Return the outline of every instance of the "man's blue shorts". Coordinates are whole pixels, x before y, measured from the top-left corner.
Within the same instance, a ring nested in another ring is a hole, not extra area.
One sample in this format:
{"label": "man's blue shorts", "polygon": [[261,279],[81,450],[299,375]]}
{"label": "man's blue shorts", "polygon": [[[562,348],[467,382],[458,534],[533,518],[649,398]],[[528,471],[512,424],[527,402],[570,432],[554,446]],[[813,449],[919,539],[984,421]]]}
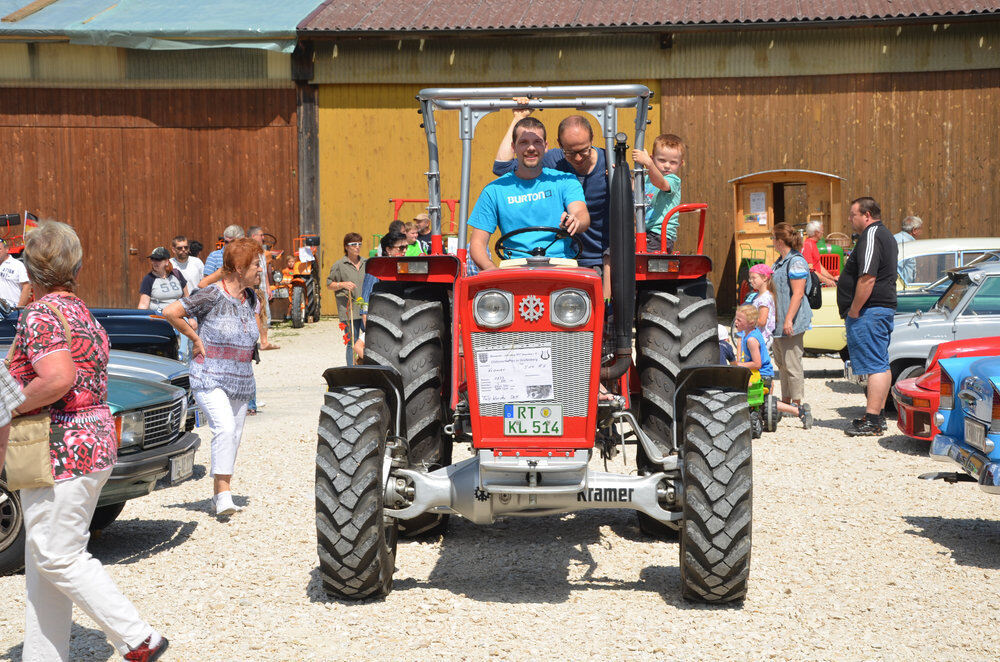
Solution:
{"label": "man's blue shorts", "polygon": [[888,349],[894,322],[895,309],[885,307],[870,307],[862,310],[857,320],[848,315],[845,319],[847,344],[853,372],[857,375],[869,375],[889,371]]}

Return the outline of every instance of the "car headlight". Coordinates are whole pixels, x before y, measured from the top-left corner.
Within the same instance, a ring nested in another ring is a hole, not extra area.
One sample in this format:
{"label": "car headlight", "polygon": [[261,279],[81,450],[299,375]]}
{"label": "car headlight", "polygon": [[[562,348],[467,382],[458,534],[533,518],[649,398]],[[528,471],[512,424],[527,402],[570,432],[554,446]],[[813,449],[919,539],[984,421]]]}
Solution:
{"label": "car headlight", "polygon": [[550,313],[550,319],[553,324],[565,327],[574,327],[582,325],[589,320],[591,312],[591,305],[589,297],[582,290],[572,289],[554,291],[551,298]]}
{"label": "car headlight", "polygon": [[278,270],[274,270],[271,275],[272,283],[276,285],[281,284],[284,278],[282,272]]}
{"label": "car headlight", "polygon": [[482,326],[495,328],[511,324],[513,320],[513,294],[502,290],[485,290],[475,295],[474,302],[474,314],[477,323]]}
{"label": "car headlight", "polygon": [[121,414],[115,417],[116,431],[118,432],[119,444],[119,448],[142,445],[144,433],[144,419],[143,412],[139,411]]}

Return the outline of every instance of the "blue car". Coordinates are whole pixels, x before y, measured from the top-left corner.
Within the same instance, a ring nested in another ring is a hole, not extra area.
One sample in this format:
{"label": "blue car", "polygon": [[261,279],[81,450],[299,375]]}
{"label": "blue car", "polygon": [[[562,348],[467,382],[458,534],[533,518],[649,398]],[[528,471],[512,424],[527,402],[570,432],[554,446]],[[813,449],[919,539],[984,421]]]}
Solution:
{"label": "blue car", "polygon": [[939,461],[957,464],[963,473],[953,474],[938,474],[927,477],[950,480],[975,480],[983,491],[993,494],[1000,494],[1000,357],[962,357],[941,360],[940,404],[935,422],[941,433],[933,438],[929,456]]}

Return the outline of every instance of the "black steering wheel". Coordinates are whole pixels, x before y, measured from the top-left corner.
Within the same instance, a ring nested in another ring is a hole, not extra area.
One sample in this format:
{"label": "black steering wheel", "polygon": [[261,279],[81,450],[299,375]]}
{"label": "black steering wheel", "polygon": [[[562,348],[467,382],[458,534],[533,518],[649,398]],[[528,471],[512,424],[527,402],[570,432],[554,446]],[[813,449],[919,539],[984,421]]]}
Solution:
{"label": "black steering wheel", "polygon": [[[511,251],[526,252],[530,256],[534,257],[545,256],[548,249],[559,240],[569,239],[577,252],[568,259],[575,259],[583,252],[583,244],[578,236],[569,234],[564,228],[547,226],[530,226],[502,234],[495,244],[495,253],[502,260],[511,259]],[[509,248],[504,244],[510,238],[528,232],[546,232],[554,235],[554,239],[545,246],[536,246],[528,251],[517,248]]]}

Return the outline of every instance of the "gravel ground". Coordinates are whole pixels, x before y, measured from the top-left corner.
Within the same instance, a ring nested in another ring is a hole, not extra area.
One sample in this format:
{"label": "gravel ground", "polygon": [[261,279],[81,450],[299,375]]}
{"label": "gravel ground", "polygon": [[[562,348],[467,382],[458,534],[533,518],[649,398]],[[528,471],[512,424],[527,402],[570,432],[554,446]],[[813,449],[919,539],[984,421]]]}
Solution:
{"label": "gravel ground", "polygon": [[[563,517],[504,520],[482,529],[455,518],[443,540],[399,543],[394,591],[385,601],[351,604],[328,600],[321,591],[315,545],[313,493],[315,430],[323,389],[321,370],[344,362],[336,321],[325,321],[298,331],[280,330],[272,334],[283,349],[265,353],[258,369],[259,397],[267,405],[248,422],[233,486],[245,509],[225,524],[210,516],[207,430],[197,460],[196,479],[128,503],[120,519],[91,542],[92,550],[148,621],[171,638],[171,660],[484,659],[789,659],[793,660],[944,659],[996,659],[1000,628],[1000,530],[996,500],[971,485],[918,482],[917,475],[943,467],[926,457],[927,446],[894,433],[881,438],[850,439],[841,433],[847,419],[863,412],[863,394],[840,379],[840,361],[824,358],[806,359],[807,391],[817,422],[810,432],[787,420],[754,444],[755,511],[750,591],[742,607],[708,607],[685,604],[680,598],[677,542],[646,539],[629,511],[589,511]],[[24,577],[0,577],[0,660],[20,660],[23,633]],[[116,660],[115,652],[92,621],[76,609],[72,648],[73,660]]]}

